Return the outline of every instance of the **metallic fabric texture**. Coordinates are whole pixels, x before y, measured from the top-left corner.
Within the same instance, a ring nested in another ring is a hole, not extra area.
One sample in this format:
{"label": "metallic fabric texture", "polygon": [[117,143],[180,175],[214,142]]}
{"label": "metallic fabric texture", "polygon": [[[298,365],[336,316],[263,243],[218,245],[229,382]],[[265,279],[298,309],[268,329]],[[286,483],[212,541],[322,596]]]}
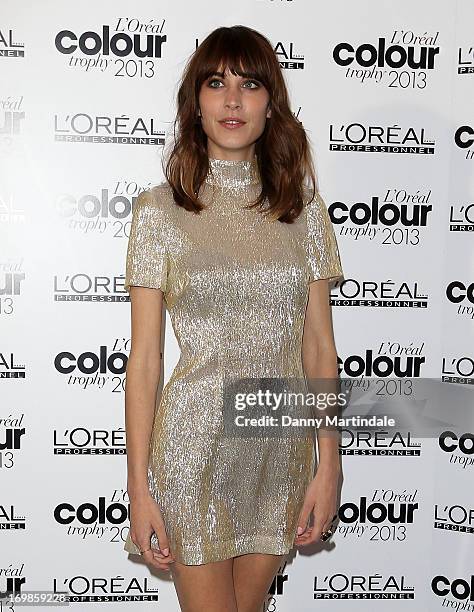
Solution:
{"label": "metallic fabric texture", "polygon": [[[150,444],[148,478],[150,490],[161,511],[175,560],[192,566],[248,553],[286,554],[292,548],[305,491],[315,472],[314,435],[303,437],[227,437],[223,435],[223,378],[303,377],[301,345],[310,282],[322,278],[343,278],[343,274],[334,231],[323,199],[318,193],[292,225],[265,218],[258,209],[245,209],[260,193],[261,183],[256,156],[252,161],[231,161],[209,158],[210,169],[198,195],[206,207],[199,215],[174,204],[170,187],[166,181],[139,194],[134,206],[126,262],[125,287],[140,286],[161,289],[181,354],[156,408]],[[124,549],[132,554],[140,552],[128,534]],[[152,546],[158,545],[153,535]]]}

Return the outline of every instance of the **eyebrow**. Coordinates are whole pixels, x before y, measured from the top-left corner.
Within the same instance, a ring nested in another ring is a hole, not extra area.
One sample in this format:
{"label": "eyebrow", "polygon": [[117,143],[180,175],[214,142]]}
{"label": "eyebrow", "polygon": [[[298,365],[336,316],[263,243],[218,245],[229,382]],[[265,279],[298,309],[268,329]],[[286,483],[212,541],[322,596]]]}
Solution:
{"label": "eyebrow", "polygon": [[[247,72],[243,72],[242,75],[237,75],[243,78],[250,78],[254,79],[259,80],[257,75],[253,73]],[[225,79],[225,77],[224,72],[220,72],[216,71],[212,73],[211,73],[208,78],[210,78],[214,76],[218,76]]]}

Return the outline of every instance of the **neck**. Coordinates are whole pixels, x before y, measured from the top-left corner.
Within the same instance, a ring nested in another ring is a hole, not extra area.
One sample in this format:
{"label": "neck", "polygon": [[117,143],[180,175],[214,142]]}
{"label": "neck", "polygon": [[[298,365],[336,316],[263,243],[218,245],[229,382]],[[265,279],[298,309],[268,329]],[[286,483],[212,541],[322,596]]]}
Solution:
{"label": "neck", "polygon": [[209,157],[209,170],[205,180],[208,183],[227,188],[232,188],[247,187],[251,185],[255,185],[260,183],[260,176],[258,166],[257,157],[255,156],[251,161],[243,160],[225,160]]}

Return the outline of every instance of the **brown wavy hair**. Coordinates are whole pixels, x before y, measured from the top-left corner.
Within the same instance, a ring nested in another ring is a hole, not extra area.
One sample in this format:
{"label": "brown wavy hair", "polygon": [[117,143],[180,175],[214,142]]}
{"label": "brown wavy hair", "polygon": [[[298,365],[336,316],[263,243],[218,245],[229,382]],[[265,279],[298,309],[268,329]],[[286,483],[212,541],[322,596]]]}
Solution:
{"label": "brown wavy hair", "polygon": [[[235,75],[254,78],[261,82],[269,93],[271,114],[267,119],[264,131],[255,143],[255,149],[262,186],[261,193],[249,208],[258,207],[263,211],[265,199],[265,214],[282,222],[292,223],[299,215],[306,204],[314,198],[317,187],[315,172],[307,135],[303,126],[290,109],[288,92],[279,62],[269,40],[257,31],[241,24],[230,27],[220,27],[211,32],[196,49],[187,62],[179,86],[177,97],[177,113],[174,123],[174,142],[162,169],[173,192],[174,202],[186,209],[198,213],[205,207],[198,199],[199,190],[209,170],[207,138],[198,115],[200,90],[203,83],[218,70],[226,67]],[[309,177],[312,193],[308,200],[308,187],[305,183]]]}

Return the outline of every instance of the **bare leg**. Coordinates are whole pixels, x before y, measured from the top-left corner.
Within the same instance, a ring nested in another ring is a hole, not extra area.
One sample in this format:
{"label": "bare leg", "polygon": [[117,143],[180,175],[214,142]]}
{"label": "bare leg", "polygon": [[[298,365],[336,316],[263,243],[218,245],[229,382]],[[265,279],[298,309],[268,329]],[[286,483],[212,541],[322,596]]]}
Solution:
{"label": "bare leg", "polygon": [[185,565],[175,561],[169,565],[172,574],[178,598],[182,612],[237,612],[237,607],[234,590],[232,569],[233,558],[222,561],[208,563],[200,565]]}
{"label": "bare leg", "polygon": [[235,557],[233,566],[234,586],[238,612],[261,612],[268,591],[276,574],[286,555],[275,555],[255,553],[251,553]]}

